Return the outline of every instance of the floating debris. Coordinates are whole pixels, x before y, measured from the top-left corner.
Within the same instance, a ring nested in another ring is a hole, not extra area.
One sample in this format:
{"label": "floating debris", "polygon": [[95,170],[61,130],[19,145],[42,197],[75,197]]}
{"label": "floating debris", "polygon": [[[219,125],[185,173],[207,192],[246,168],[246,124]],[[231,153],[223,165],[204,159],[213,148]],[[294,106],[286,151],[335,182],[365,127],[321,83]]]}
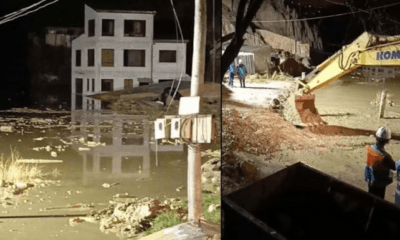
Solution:
{"label": "floating debris", "polygon": [[42,159],[20,159],[15,162],[22,163],[61,163],[64,161],[62,160],[58,160]]}
{"label": "floating debris", "polygon": [[101,185],[105,188],[115,187],[113,186],[119,185],[119,183],[115,183],[109,184],[110,183],[105,183]]}
{"label": "floating debris", "polygon": [[1,132],[6,132],[10,133],[14,132],[14,127],[12,126],[1,126],[0,129]]}

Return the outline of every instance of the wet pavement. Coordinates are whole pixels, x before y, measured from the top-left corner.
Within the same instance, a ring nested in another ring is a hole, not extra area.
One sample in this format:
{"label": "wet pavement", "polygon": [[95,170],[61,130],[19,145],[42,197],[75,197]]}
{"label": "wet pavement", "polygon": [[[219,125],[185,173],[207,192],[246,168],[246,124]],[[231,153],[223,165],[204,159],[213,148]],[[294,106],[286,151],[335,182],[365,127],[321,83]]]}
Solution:
{"label": "wet pavement", "polygon": [[[153,138],[152,125],[147,116],[134,116],[97,112],[75,112],[53,115],[27,117],[22,115],[14,116],[10,113],[2,113],[0,121],[1,126],[13,126],[14,132],[0,132],[0,153],[7,157],[11,154],[11,147],[18,151],[22,159],[61,160],[57,163],[38,163],[43,173],[50,174],[43,178],[51,181],[41,181],[37,179],[35,187],[24,193],[15,197],[13,204],[0,206],[0,232],[5,233],[7,239],[40,239],[58,238],[63,239],[93,239],[116,239],[115,233],[107,234],[100,232],[98,223],[82,223],[73,227],[69,225],[69,218],[39,218],[44,215],[85,214],[105,208],[116,194],[126,194],[140,198],[148,197],[162,200],[166,198],[180,198],[186,196],[186,175],[187,167],[185,146],[181,145],[162,144],[156,144]],[[7,216],[38,216],[38,218],[6,219]]]}

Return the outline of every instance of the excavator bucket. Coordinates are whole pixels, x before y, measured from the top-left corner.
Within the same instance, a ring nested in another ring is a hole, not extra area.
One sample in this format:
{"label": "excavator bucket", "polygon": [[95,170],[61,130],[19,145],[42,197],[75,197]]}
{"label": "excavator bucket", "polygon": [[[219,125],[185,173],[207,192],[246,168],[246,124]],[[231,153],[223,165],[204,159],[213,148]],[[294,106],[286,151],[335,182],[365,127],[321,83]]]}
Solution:
{"label": "excavator bucket", "polygon": [[287,100],[287,104],[284,108],[284,118],[295,125],[304,126],[327,124],[325,121],[323,121],[317,110],[315,106],[315,94],[305,94],[301,96],[296,96],[292,93]]}

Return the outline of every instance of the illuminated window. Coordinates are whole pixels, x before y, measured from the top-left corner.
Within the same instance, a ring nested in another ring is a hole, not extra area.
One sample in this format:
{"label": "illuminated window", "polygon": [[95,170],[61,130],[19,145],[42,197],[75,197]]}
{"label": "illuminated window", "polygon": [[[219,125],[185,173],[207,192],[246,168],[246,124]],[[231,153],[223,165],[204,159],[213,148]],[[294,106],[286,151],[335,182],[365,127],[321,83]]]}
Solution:
{"label": "illuminated window", "polygon": [[114,65],[114,49],[102,49],[102,61],[101,66],[106,67],[113,67]]}
{"label": "illuminated window", "polygon": [[135,37],[145,37],[146,33],[146,22],[143,20],[124,20],[124,36]]}

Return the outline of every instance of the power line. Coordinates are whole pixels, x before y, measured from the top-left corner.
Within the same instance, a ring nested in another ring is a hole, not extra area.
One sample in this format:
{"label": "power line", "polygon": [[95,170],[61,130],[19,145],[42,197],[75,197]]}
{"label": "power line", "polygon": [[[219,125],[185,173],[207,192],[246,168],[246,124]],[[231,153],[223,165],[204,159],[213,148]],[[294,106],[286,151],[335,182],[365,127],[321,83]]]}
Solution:
{"label": "power line", "polygon": [[[180,32],[182,42],[183,44],[184,40],[182,30],[180,24],[177,13],[176,12],[174,5],[173,0],[170,0],[174,14],[174,19],[176,24],[177,24],[179,30],[179,34],[177,31],[176,33],[178,38]],[[167,113],[170,108],[171,105],[178,91],[180,84],[182,80],[183,74],[183,70],[184,72],[185,67],[186,66],[182,65],[182,71],[176,88],[171,100],[168,105],[166,112],[165,110],[165,114]],[[174,80],[173,80],[170,92],[168,96],[170,96],[172,90],[174,85]]]}
{"label": "power line", "polygon": [[[382,8],[391,6],[399,4],[400,3],[393,3],[395,4],[391,4],[384,6],[373,8],[370,9],[371,11],[364,10],[365,9],[355,8],[359,11],[357,12],[362,12],[370,14],[373,14],[370,12],[373,10],[379,9]],[[344,6],[348,6],[352,11],[351,5],[344,4],[333,1],[327,0],[324,1],[328,2]],[[386,19],[395,23],[396,23],[400,24],[400,22],[395,21],[395,20],[390,19]]]}
{"label": "power line", "polygon": [[27,15],[31,13],[35,12],[47,6],[55,3],[59,1],[60,0],[55,0],[52,2],[48,3],[33,10],[26,12],[28,10],[39,5],[48,0],[43,0],[39,2],[31,5],[31,6],[21,9],[12,13],[6,15],[0,18],[4,18],[4,19],[0,21],[0,25]]}
{"label": "power line", "polygon": [[[251,21],[254,22],[262,22],[269,23],[286,22],[290,22],[303,21],[321,19],[330,18],[347,15],[353,14],[353,12],[348,12],[344,13],[337,14],[322,16],[318,17],[306,18],[299,19],[281,20],[276,20],[258,21]],[[400,2],[396,3],[395,3],[382,6],[373,8],[370,9],[372,10],[389,7],[391,6],[398,5],[400,4]],[[368,11],[362,10],[357,10],[359,11],[354,11],[354,13],[365,12],[369,13]],[[236,20],[222,19],[226,21],[230,21],[234,22]]]}

